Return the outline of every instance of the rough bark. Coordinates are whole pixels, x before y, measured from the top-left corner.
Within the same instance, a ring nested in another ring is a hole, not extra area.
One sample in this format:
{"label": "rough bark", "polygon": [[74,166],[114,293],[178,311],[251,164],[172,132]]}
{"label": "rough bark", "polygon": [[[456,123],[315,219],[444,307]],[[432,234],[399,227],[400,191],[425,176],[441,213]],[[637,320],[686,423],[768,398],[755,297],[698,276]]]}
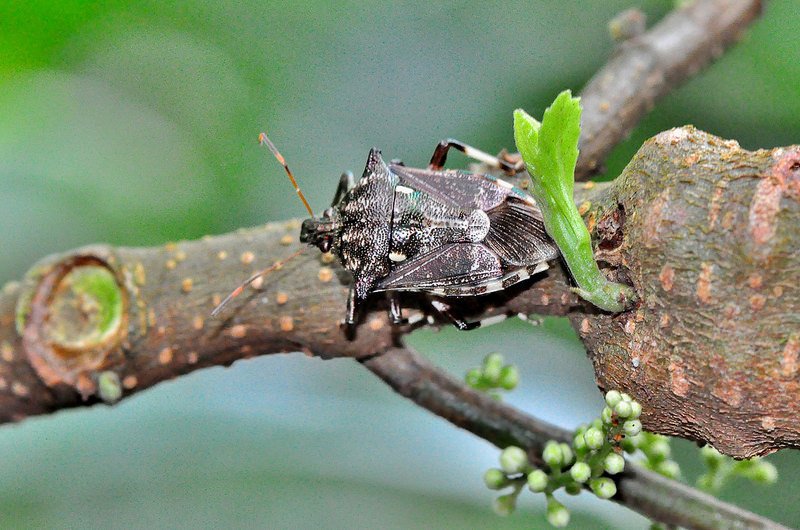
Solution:
{"label": "rough bark", "polygon": [[641,304],[622,316],[572,313],[570,317],[588,349],[601,388],[623,388],[642,402],[645,412],[643,422],[648,430],[709,442],[721,451],[741,458],[769,453],[781,447],[800,447],[800,335],[797,330],[800,316],[800,150],[797,146],[757,152],[743,151],[736,142],[723,140],[688,127],[665,132],[646,143],[611,190],[596,207],[596,235],[600,237],[598,257],[623,268],[639,293]]}

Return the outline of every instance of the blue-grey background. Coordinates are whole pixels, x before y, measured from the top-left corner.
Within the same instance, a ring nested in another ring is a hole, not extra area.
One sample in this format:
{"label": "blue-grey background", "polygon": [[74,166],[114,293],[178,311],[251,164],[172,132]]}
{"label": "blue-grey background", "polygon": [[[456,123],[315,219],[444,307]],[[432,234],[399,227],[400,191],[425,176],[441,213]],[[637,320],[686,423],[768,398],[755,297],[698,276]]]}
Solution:
{"label": "blue-grey background", "polygon": [[[612,51],[605,22],[622,9],[639,6],[655,21],[672,7],[670,1],[440,2],[145,1],[5,0],[0,7],[0,283],[20,277],[31,263],[45,254],[100,240],[121,245],[153,245],[305,214],[279,167],[256,143],[256,134],[266,128],[292,165],[315,210],[327,206],[341,170],[361,171],[369,146],[414,165],[425,164],[437,140],[451,135],[492,152],[512,145],[511,111],[520,105],[535,115],[564,87],[578,91]],[[0,527],[105,528],[342,528],[545,528],[541,499],[525,494],[521,511],[504,520],[490,513],[491,493],[482,487],[481,472],[496,463],[496,449],[401,399],[354,363],[289,355],[242,361],[227,369],[211,369],[161,385],[114,407],[64,412],[0,428]],[[796,37],[800,16],[794,2],[775,1],[742,43],[711,68],[663,101],[608,161],[608,175],[617,174],[644,139],[663,129],[689,123],[752,148],[800,143],[800,43]],[[463,335],[451,329],[414,335],[411,342],[440,364],[460,375],[490,351],[499,351],[521,368],[522,384],[508,401],[542,418],[570,428],[598,413],[601,401],[587,360],[571,329],[562,320],[549,319],[539,328],[517,321]],[[741,484],[727,488],[722,496],[793,526],[800,524],[797,453],[784,452],[771,458],[782,469],[781,484],[768,489]],[[646,528],[644,518],[584,495],[567,499],[576,528]],[[689,442],[677,446],[690,478],[697,458]]]}

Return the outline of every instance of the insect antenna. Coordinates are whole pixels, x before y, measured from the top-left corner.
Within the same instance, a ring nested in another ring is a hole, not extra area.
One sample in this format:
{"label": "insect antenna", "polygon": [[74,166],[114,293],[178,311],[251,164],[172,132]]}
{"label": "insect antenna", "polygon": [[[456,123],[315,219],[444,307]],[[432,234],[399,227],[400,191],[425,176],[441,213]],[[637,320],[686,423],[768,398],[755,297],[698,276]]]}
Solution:
{"label": "insect antenna", "polygon": [[254,274],[246,280],[230,293],[220,304],[215,307],[211,313],[212,318],[213,317],[217,316],[228,303],[243,292],[245,288],[254,282],[255,280],[283,267],[287,263],[301,254],[309,247],[303,247],[283,260],[276,262],[272,265]]}
{"label": "insect antenna", "polygon": [[294,177],[285,160],[271,140],[270,140],[265,132],[261,132],[258,137],[260,144],[267,146],[275,157],[284,168],[296,192],[306,208],[310,216],[315,217],[309,204]]}

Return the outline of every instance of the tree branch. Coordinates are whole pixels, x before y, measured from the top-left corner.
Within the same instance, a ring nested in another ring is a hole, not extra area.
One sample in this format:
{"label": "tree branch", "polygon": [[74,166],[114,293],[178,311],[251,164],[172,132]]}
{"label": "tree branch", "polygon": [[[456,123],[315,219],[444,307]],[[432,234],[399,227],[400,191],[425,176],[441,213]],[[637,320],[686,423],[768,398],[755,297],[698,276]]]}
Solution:
{"label": "tree branch", "polygon": [[[527,449],[532,462],[542,466],[541,453],[546,442],[551,439],[568,443],[572,441],[572,433],[527,415],[512,407],[471,389],[435,367],[413,351],[405,348],[393,348],[381,354],[361,360],[363,365],[382,379],[398,393],[457,426],[469,431],[501,448],[513,445]],[[619,491],[613,500],[659,522],[686,528],[707,529],[732,528],[786,528],[781,525],[694,489],[628,463],[624,472],[614,477]]]}
{"label": "tree branch", "polygon": [[581,94],[583,108],[582,133],[576,179],[586,179],[596,172],[611,149],[627,137],[643,116],[653,108],[659,99],[695,75],[737,41],[762,10],[762,1],[705,0],[690,2],[668,15],[650,30],[622,43],[614,56],[588,83]]}

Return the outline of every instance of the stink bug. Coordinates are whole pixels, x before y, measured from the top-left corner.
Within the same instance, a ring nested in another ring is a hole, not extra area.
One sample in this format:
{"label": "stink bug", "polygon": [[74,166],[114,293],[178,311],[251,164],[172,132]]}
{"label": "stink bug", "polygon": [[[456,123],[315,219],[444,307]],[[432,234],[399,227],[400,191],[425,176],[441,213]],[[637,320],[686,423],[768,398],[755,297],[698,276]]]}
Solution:
{"label": "stink bug", "polygon": [[[404,322],[397,293],[403,291],[429,293],[434,308],[452,321],[460,329],[472,329],[480,323],[467,323],[452,312],[448,298],[475,296],[503,290],[548,268],[548,261],[560,256],[556,244],[546,233],[539,208],[531,196],[509,183],[490,175],[443,169],[449,148],[458,149],[466,155],[512,175],[522,170],[522,161],[514,164],[453,140],[439,142],[427,169],[410,168],[397,161],[386,163],[377,149],[370,150],[363,174],[357,182],[349,171],[342,175],[331,206],[318,217],[314,216],[285,161],[263,132],[259,140],[268,146],[284,168],[311,216],[302,223],[300,241],[317,247],[323,252],[332,252],[353,276],[348,298],[344,323],[349,327],[355,326],[361,308],[371,293],[380,292],[388,293],[390,318],[395,323]],[[237,294],[255,275],[232,294]]]}

